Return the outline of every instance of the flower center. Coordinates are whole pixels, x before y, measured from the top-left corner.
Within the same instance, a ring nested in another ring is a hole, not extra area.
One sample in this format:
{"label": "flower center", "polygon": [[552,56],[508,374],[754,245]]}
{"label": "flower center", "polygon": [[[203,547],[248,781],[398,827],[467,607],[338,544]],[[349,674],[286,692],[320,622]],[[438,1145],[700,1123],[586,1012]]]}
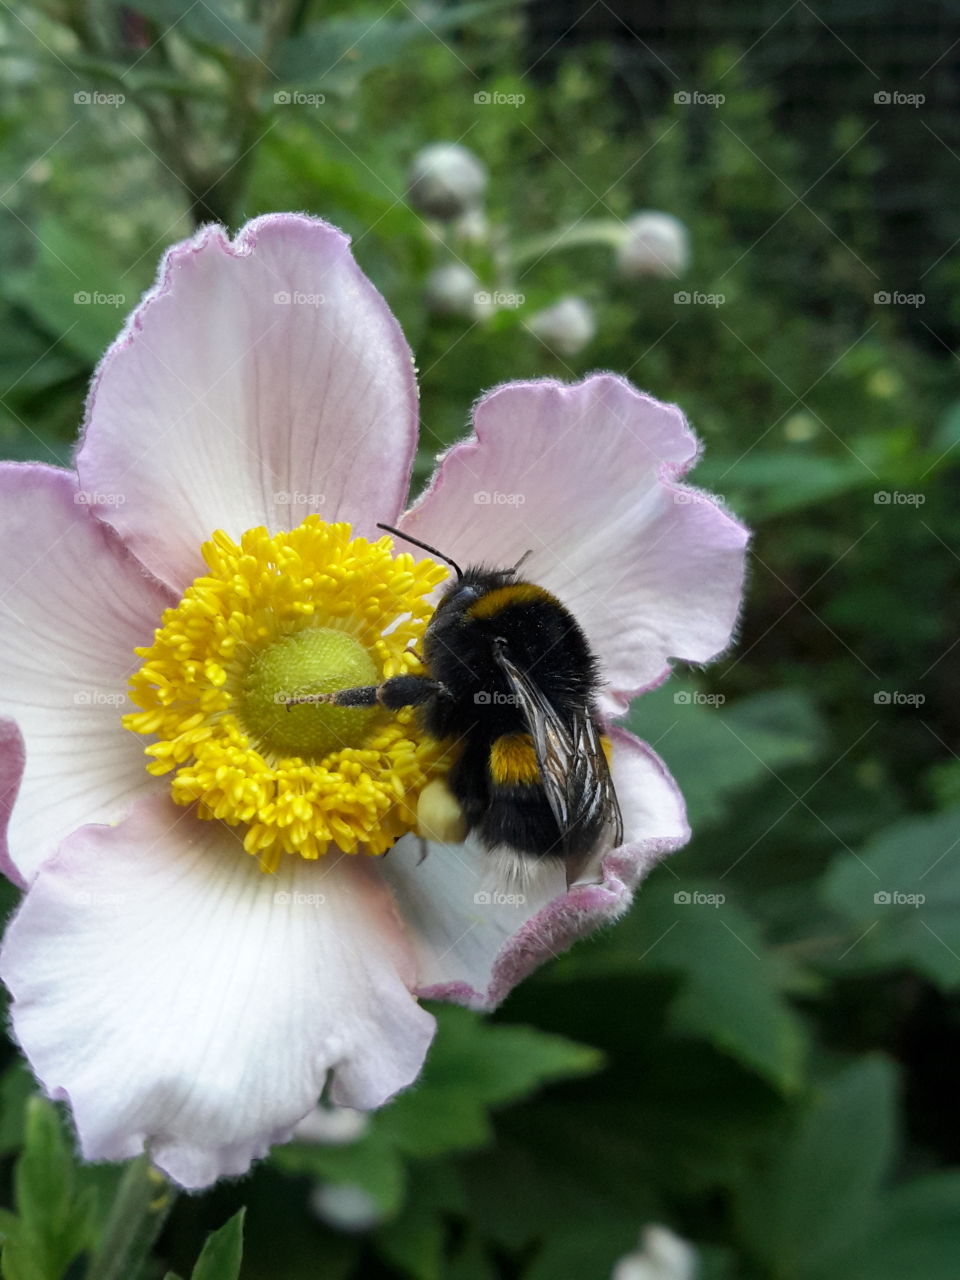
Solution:
{"label": "flower center", "polygon": [[123,717],[126,728],[155,738],[146,748],[151,774],[170,775],[171,795],[179,805],[197,805],[197,813],[241,828],[244,847],[268,870],[275,870],[284,852],[315,859],[334,846],[347,853],[381,854],[415,825],[418,795],[428,781],[444,771],[443,747],[422,734],[412,713],[303,704],[286,708],[289,697],[374,683],[418,668],[409,648],[421,639],[432,609],[426,598],[448,571],[432,561],[392,554],[390,539],[352,539],[349,524],[328,524],[313,515],[295,530],[271,536],[263,527],[247,531],[237,543],[221,530],[201,549],[210,572],[194,581],[178,604],[165,612],[152,644],[136,651],[144,663],[131,682],[130,697],[141,710]]}
{"label": "flower center", "polygon": [[241,720],[256,740],[276,753],[319,759],[340,747],[361,745],[378,710],[304,704],[287,708],[286,702],[294,695],[324,693],[340,689],[379,683],[380,673],[368,650],[349,634],[326,627],[314,627],[281,637],[254,656],[247,673],[239,703]]}

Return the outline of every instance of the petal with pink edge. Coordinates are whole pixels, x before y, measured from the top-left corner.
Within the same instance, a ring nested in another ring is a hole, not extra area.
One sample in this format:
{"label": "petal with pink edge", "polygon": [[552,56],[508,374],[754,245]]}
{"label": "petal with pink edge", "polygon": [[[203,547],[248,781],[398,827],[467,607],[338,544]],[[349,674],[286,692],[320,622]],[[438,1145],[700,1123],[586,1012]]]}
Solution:
{"label": "petal with pink edge", "polygon": [[493,1008],[531,971],[598,926],[619,917],[630,904],[634,887],[661,858],[686,843],[690,834],[681,795],[663,763],[650,748],[626,732],[614,728],[612,771],[624,819],[625,844],[605,857],[597,884],[577,884],[567,891],[561,868],[531,868],[523,881],[506,883],[499,879],[498,859],[471,840],[460,846],[429,845],[428,857],[420,863],[419,840],[407,836],[390,851],[382,866],[405,920],[418,962],[418,993],[425,997],[447,999],[477,1008]]}
{"label": "petal with pink edge", "polygon": [[77,480],[71,473],[40,465],[0,465],[0,531],[4,548],[0,571],[0,713],[15,721],[20,733],[0,738],[0,782],[9,792],[18,759],[25,768],[6,826],[9,855],[23,879],[28,879],[64,836],[87,822],[113,822],[123,816],[136,796],[159,785],[147,772],[142,740],[122,727],[121,716],[133,707],[126,695],[129,673],[139,664],[133,649],[150,641],[162,612],[173,600],[167,591],[146,575],[109,529],[93,518],[87,505],[78,502]]}
{"label": "petal with pink edge", "polygon": [[265,875],[221,823],[202,822],[162,797],[150,797],[118,827],[86,827],[65,841],[57,858],[42,868],[8,932],[2,955],[2,977],[13,994],[13,1029],[39,1079],[52,1096],[70,1100],[85,1159],[128,1159],[148,1144],[155,1163],[185,1188],[203,1188],[220,1176],[241,1174],[274,1143],[283,1142],[316,1102],[331,1071],[333,1103],[364,1109],[378,1106],[417,1077],[435,1024],[410,994],[412,959],[387,892],[369,860],[359,857],[309,863],[291,856],[276,875]]}
{"label": "petal with pink edge", "polygon": [[25,766],[25,751],[22,736],[15,722],[7,719],[0,719],[0,871],[16,884],[21,885],[26,883],[10,857],[8,838],[9,821],[21,783]]}
{"label": "petal with pink edge", "polygon": [[346,236],[322,221],[291,213],[255,218],[230,243],[221,227],[208,227],[166,253],[156,287],[145,298],[103,360],[90,394],[78,467],[83,487],[105,498],[96,513],[114,526],[148,569],[180,592],[204,569],[198,549],[217,527],[234,536],[261,524],[276,532],[297,526],[310,513],[353,522],[360,533],[377,535],[375,521],[393,522],[405,499],[416,439],[417,399],[411,352],[385,302],[356,265]]}
{"label": "petal with pink edge", "polygon": [[404,518],[401,527],[460,562],[511,565],[530,549],[522,574],[554,592],[583,625],[611,690],[604,709],[622,713],[628,697],[661,681],[671,657],[704,663],[727,646],[739,611],[747,531],[706,495],[675,483],[696,460],[698,446],[680,411],[637,391],[621,378],[601,373],[570,387],[551,381],[508,384],[485,396],[475,408],[475,436],[454,446],[443,457],[429,489]]}

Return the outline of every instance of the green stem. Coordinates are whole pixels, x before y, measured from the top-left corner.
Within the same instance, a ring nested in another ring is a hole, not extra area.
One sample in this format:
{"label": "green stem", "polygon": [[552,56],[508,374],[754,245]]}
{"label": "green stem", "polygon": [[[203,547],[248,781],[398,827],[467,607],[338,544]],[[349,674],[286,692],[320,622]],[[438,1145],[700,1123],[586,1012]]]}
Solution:
{"label": "green stem", "polygon": [[88,1275],[96,1280],[130,1280],[138,1275],[176,1199],[177,1191],[151,1164],[145,1153],[131,1162],[124,1172],[101,1239],[89,1266]]}
{"label": "green stem", "polygon": [[556,251],[596,244],[605,244],[615,247],[623,240],[625,234],[623,224],[613,219],[596,219],[582,222],[565,229],[532,238],[514,247],[511,258],[515,265]]}

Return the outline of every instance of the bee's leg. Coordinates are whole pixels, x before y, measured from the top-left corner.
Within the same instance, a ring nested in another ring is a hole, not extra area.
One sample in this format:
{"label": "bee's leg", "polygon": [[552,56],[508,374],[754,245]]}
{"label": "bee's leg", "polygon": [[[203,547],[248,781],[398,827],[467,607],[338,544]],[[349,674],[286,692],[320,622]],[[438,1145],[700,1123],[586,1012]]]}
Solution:
{"label": "bee's leg", "polygon": [[427,856],[428,852],[428,843],[425,837],[419,834],[417,838],[420,845],[420,855],[417,863],[418,867],[423,863]]}
{"label": "bee's leg", "polygon": [[424,676],[406,675],[392,677],[378,686],[373,685],[349,688],[328,693],[296,695],[287,699],[285,705],[288,711],[297,705],[330,704],[338,706],[359,708],[381,706],[391,710],[398,710],[404,707],[419,705],[445,689],[440,683]]}

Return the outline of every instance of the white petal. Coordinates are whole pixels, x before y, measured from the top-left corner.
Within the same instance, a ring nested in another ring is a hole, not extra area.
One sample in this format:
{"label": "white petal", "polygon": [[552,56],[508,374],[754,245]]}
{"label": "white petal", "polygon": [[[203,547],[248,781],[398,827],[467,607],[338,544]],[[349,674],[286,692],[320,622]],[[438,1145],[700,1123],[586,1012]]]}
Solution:
{"label": "white petal", "polygon": [[290,856],[276,876],[264,875],[224,825],[200,821],[162,797],[150,797],[120,827],[85,827],[65,842],[56,860],[43,866],[7,934],[1,973],[12,994],[14,1031],[36,1074],[52,1096],[69,1099],[86,1159],[125,1159],[148,1143],[157,1165],[185,1187],[204,1187],[223,1175],[242,1173],[312,1109],[331,1070],[335,1104],[371,1109],[411,1082],[420,1070],[435,1024],[409,993],[413,965],[390,900],[370,861],[359,857],[308,863]]}
{"label": "white petal", "polygon": [[[157,780],[147,774],[143,739],[123,728],[120,717],[133,708],[126,696],[129,675],[139,664],[134,648],[149,642],[171,597],[126,553],[114,535],[90,514],[89,506],[78,501],[77,479],[70,473],[43,466],[9,465],[0,467],[0,525],[4,550],[0,570],[0,713],[14,720],[24,741],[25,770],[8,825],[9,854],[23,879],[28,879],[64,836],[85,823],[118,821],[137,796],[157,787]],[[9,757],[0,773],[11,773],[17,746],[12,736],[0,744],[0,756]]]}
{"label": "white petal", "polygon": [[231,243],[221,227],[207,227],[166,254],[158,283],[139,306],[101,364],[88,403],[86,433],[76,461],[83,486],[114,500],[97,508],[151,572],[181,592],[204,569],[198,548],[219,527],[236,537],[250,527],[265,525],[272,531],[293,528],[314,511],[328,520],[351,520],[362,533],[377,536],[376,521],[393,522],[405,498],[416,440],[417,400],[411,353],[386,303],[356,265],[346,236],[322,221],[293,214],[273,214],[249,222]]}

